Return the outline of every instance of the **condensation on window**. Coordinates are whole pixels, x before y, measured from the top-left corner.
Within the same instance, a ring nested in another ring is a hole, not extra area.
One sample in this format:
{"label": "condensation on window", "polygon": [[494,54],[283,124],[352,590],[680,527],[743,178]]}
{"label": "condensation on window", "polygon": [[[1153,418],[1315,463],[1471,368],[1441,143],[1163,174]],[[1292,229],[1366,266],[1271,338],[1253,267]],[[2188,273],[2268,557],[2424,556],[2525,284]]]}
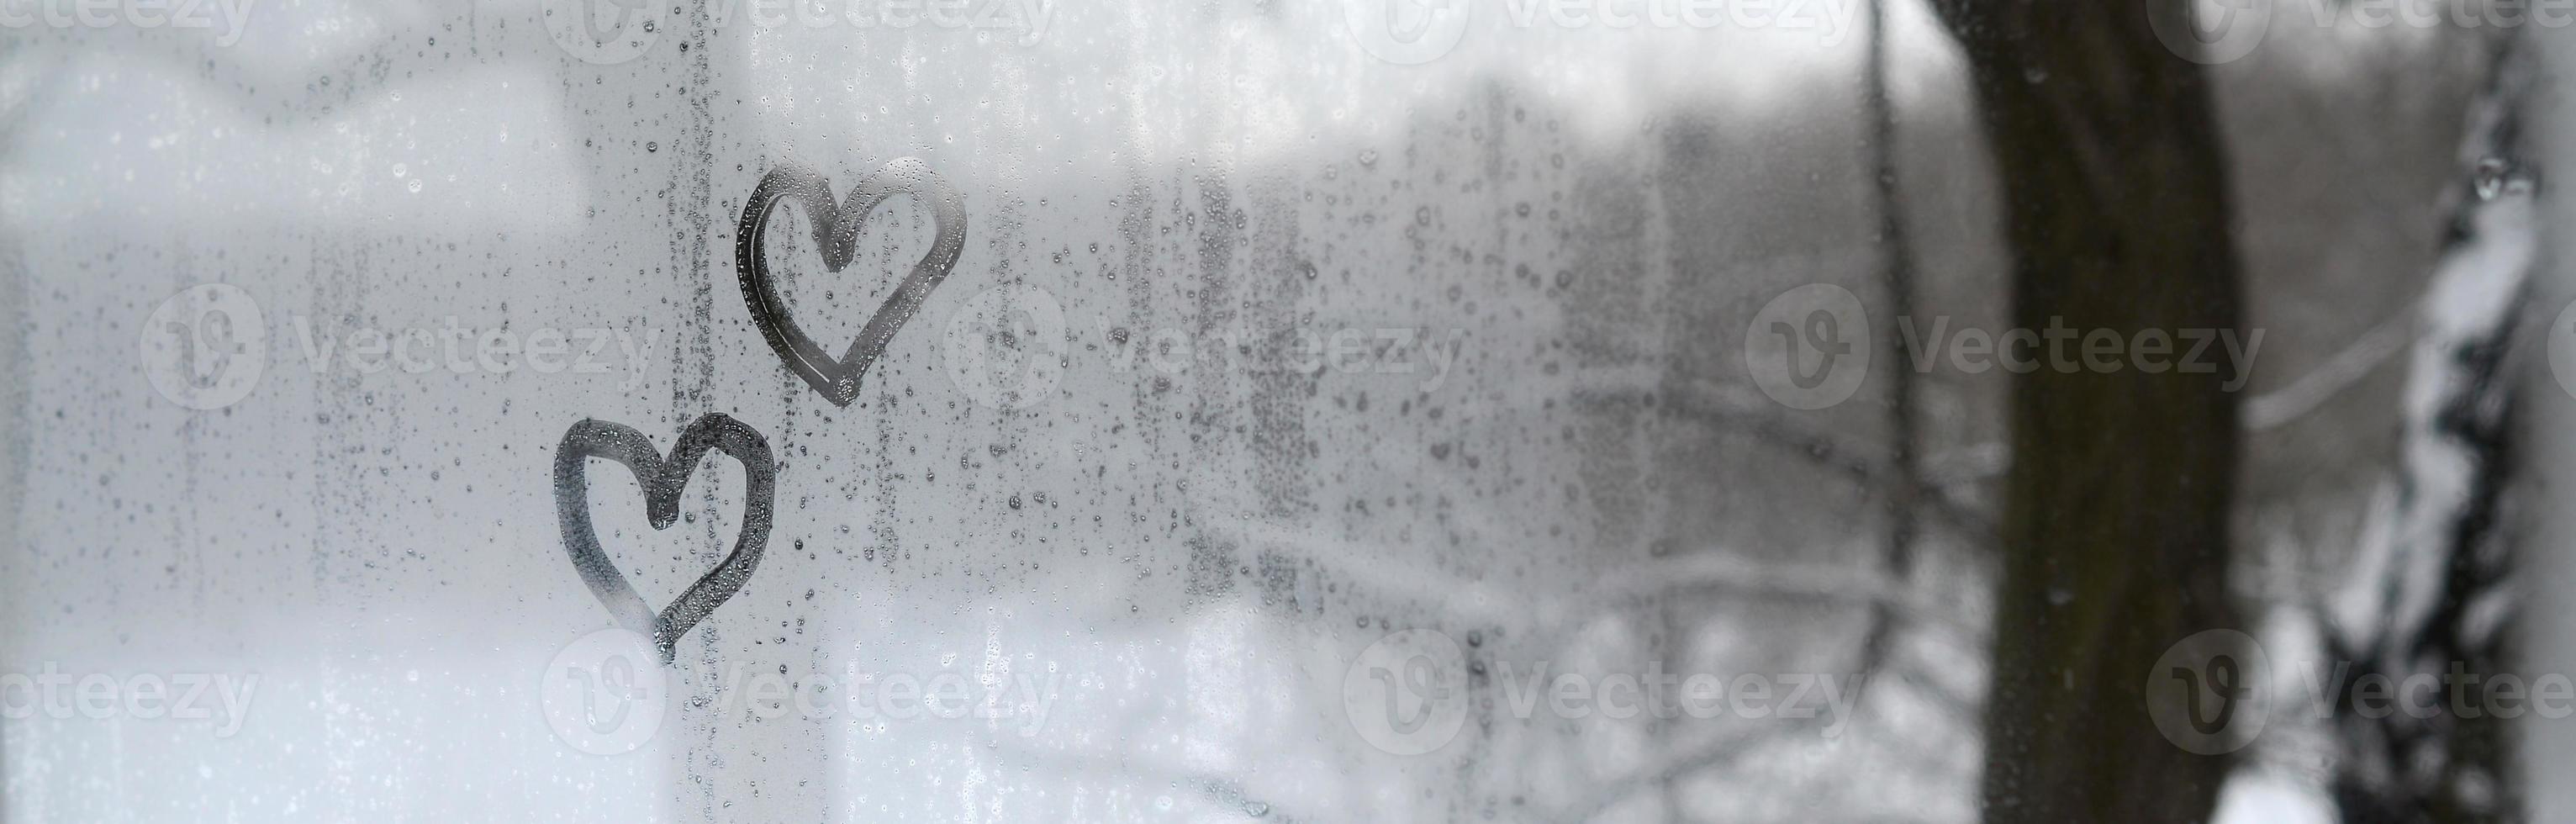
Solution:
{"label": "condensation on window", "polygon": [[[1345,821],[1973,820],[2008,374],[1945,370],[1921,379],[1913,574],[1886,575],[1893,361],[1837,383],[1828,360],[1768,373],[1757,355],[1859,332],[1852,359],[1898,358],[1887,314],[1788,311],[1781,297],[1878,296],[1888,255],[1869,88],[1871,6],[1819,0],[1757,24],[1672,3],[1093,3],[1064,0],[379,3],[174,2],[167,26],[35,22],[0,38],[0,287],[16,394],[1,482],[17,518],[0,571],[0,669],[25,676],[0,729],[0,816],[10,820]],[[1995,329],[2009,308],[1994,189],[1961,59],[1925,7],[1891,4],[1885,47],[1919,317]],[[2284,365],[2264,393],[2336,355],[2328,341],[2397,307],[2301,320],[2322,294],[2418,275],[2401,237],[2352,240],[2337,281],[2258,286]],[[2313,145],[2288,111],[2230,86],[2242,154],[2260,161]],[[2431,173],[2294,192],[2252,165],[2248,213],[2273,216],[2358,189],[2418,200]],[[2457,118],[2383,137],[2438,170]],[[2256,487],[2333,449],[2299,441],[2253,471]],[[2314,253],[2255,240],[2257,266],[2304,270]],[[2354,428],[2391,419],[2355,402]]]}

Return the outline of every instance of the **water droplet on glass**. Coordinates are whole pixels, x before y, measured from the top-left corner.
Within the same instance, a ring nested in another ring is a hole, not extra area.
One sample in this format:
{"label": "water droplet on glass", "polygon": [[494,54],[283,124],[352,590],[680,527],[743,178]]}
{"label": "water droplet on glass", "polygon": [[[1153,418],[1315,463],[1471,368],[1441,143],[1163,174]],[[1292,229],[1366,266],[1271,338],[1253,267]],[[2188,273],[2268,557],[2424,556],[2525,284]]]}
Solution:
{"label": "water droplet on glass", "polygon": [[2481,201],[2493,199],[2505,190],[2511,170],[2510,164],[2502,158],[2490,157],[2479,161],[2474,174],[2474,187],[2476,195]]}

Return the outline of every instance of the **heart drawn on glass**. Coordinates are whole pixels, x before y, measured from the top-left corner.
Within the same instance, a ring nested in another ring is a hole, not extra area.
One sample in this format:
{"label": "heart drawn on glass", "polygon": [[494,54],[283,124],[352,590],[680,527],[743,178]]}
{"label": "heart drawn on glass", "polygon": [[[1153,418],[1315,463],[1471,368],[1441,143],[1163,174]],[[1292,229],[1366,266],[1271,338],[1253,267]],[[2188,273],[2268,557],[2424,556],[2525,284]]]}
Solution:
{"label": "heart drawn on glass", "polygon": [[[835,201],[828,184],[817,172],[792,162],[769,171],[747,201],[737,234],[737,265],[742,291],[756,325],[787,367],[838,407],[855,402],[865,370],[885,351],[893,336],[956,265],[965,243],[966,213],[958,193],[917,158],[898,158],[859,180],[846,201]],[[901,193],[921,198],[933,213],[936,234],[932,249],[922,257],[837,359],[810,338],[794,320],[778,292],[761,242],[782,201],[791,201],[803,206],[827,271],[838,272],[851,262],[863,223],[886,201]]]}
{"label": "heart drawn on glass", "polygon": [[[554,463],[555,495],[564,546],[583,580],[622,628],[650,637],[667,664],[676,641],[740,590],[758,566],[771,528],[776,469],[767,439],[753,428],[719,412],[702,415],[683,430],[667,461],[644,434],[624,425],[587,418],[573,425],[562,438]],[[600,546],[589,512],[588,458],[605,458],[623,464],[635,475],[645,496],[648,520],[656,530],[667,528],[677,520],[681,493],[696,466],[710,449],[732,456],[743,465],[747,486],[742,527],[731,553],[656,614]]]}

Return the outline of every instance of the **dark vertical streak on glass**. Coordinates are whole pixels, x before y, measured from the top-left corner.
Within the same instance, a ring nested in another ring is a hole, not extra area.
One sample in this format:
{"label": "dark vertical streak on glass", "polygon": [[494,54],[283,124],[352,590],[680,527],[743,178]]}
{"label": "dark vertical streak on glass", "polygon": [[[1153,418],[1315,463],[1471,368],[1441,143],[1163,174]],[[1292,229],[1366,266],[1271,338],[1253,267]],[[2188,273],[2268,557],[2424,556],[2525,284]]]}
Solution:
{"label": "dark vertical streak on glass", "polygon": [[[1896,118],[1888,87],[1891,43],[1887,0],[1871,0],[1864,94],[1881,259],[1880,275],[1886,298],[1880,339],[1889,347],[1888,367],[1880,373],[1888,377],[1889,484],[1885,487],[1888,513],[1883,549],[1888,585],[1902,590],[1910,583],[1918,525],[1917,494],[1921,487],[1919,465],[1920,438],[1915,412],[1917,378],[1899,321],[1914,314],[1914,254],[1906,226],[1899,175]],[[1895,630],[1893,606],[1883,601],[1875,606],[1861,650],[1863,671],[1873,674],[1884,665]],[[1876,679],[1863,681],[1866,690]]]}
{"label": "dark vertical streak on glass", "polygon": [[[725,217],[712,206],[715,118],[710,108],[715,94],[710,46],[716,32],[709,7],[684,8],[675,16],[681,21],[676,42],[634,64],[676,58],[682,63],[676,95],[687,102],[680,133],[672,142],[679,168],[675,190],[666,197],[666,225],[671,242],[667,259],[679,262],[689,298],[687,306],[672,319],[682,326],[673,337],[673,421],[686,421],[713,410],[715,375],[714,279],[710,268],[717,252],[709,238],[710,227],[725,226]],[[682,758],[684,774],[696,775],[723,767],[723,758],[715,746],[719,732],[712,717],[689,720]],[[699,561],[712,562],[722,546],[717,517],[704,518],[704,540],[696,542]],[[718,627],[698,635],[697,665],[712,672],[719,657]],[[718,820],[723,802],[711,789],[697,794],[700,820]],[[714,507],[716,483],[704,484],[702,506]]]}
{"label": "dark vertical streak on glass", "polygon": [[[1187,313],[1189,338],[1196,341],[1221,340],[1219,333],[1239,321],[1235,308],[1235,251],[1241,241],[1233,216],[1237,210],[1227,160],[1210,160],[1210,170],[1194,178],[1178,181],[1177,189],[1197,194],[1196,269],[1186,283],[1197,299]],[[1231,386],[1239,376],[1222,367],[1232,355],[1221,352],[1211,359],[1203,347],[1193,347],[1189,369],[1182,374],[1194,390],[1186,411],[1195,460],[1225,461],[1235,422]],[[1190,558],[1187,590],[1192,606],[1214,602],[1233,590],[1242,549],[1233,538],[1210,531],[1193,501],[1184,493],[1180,498],[1188,531]]]}
{"label": "dark vertical streak on glass", "polygon": [[1250,187],[1253,269],[1260,273],[1246,302],[1246,317],[1234,327],[1246,335],[1237,345],[1251,346],[1251,352],[1229,352],[1228,357],[1262,365],[1247,376],[1252,388],[1244,411],[1248,418],[1248,448],[1254,463],[1253,485],[1268,515],[1283,522],[1299,522],[1314,509],[1305,468],[1314,447],[1305,422],[1306,376],[1272,366],[1281,362],[1279,350],[1285,346],[1312,284],[1305,274],[1313,265],[1302,226],[1297,183],[1284,172],[1261,178]]}

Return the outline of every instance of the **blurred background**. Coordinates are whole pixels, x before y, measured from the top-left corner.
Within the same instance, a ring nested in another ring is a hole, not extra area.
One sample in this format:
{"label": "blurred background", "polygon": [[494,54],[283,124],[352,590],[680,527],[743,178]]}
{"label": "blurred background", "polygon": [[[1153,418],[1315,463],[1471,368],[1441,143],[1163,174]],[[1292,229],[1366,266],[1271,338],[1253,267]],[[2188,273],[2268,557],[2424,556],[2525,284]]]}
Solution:
{"label": "blurred background", "polygon": [[[2047,4],[1970,0],[707,1],[0,0],[0,618],[0,820],[1298,821],[2539,821],[2576,819],[2576,790],[2548,779],[2576,759],[2576,564],[2549,548],[2575,528],[2552,481],[2575,469],[2576,327],[2543,167],[2576,134],[2559,90],[2576,6],[2494,0],[2156,0]],[[661,472],[566,435],[585,419],[623,425],[668,457],[710,412],[756,432],[763,462],[721,449]],[[798,375],[796,334],[857,369],[850,397]],[[574,563],[592,531],[610,565]]]}

